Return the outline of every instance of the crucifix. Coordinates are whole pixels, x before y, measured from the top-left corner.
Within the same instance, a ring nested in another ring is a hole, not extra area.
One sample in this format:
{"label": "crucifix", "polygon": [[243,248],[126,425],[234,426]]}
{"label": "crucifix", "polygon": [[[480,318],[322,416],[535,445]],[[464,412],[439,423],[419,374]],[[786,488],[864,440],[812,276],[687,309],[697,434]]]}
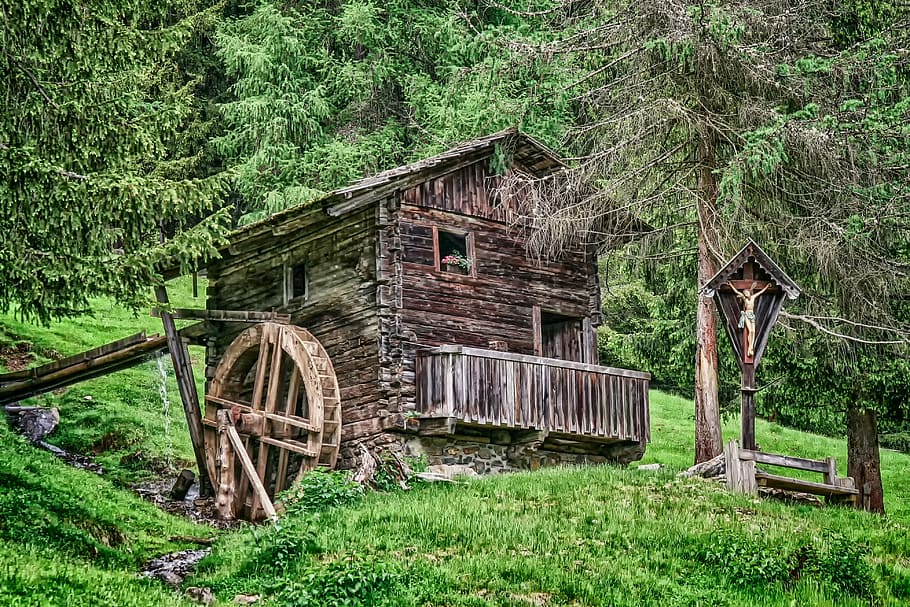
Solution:
{"label": "crucifix", "polygon": [[770,290],[775,288],[773,282],[756,279],[754,263],[747,263],[742,268],[742,279],[736,280],[727,280],[726,285],[735,295],[741,305],[741,309],[738,321],[737,328],[743,331],[742,338],[743,362],[753,363],[755,355],[755,345],[757,336],[756,329],[756,304],[759,297]]}
{"label": "crucifix", "polygon": [[741,390],[741,442],[744,449],[755,449],[754,421],[755,417],[754,393],[758,391],[755,386],[755,372],[767,343],[770,332],[777,319],[785,298],[795,299],[800,292],[799,287],[751,240],[702,288],[705,294],[712,297],[721,316],[742,373]]}

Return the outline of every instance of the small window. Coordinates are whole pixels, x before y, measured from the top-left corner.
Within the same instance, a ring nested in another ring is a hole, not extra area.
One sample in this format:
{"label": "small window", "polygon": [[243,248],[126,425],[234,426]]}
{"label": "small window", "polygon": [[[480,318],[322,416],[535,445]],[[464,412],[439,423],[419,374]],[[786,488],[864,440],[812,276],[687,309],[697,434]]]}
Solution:
{"label": "small window", "polygon": [[474,248],[472,234],[465,232],[457,232],[436,228],[434,232],[436,265],[439,271],[465,275],[474,275]]}
{"label": "small window", "polygon": [[297,264],[292,266],[285,266],[284,304],[286,304],[290,301],[296,299],[305,299],[308,294],[308,284],[306,268],[305,264]]}

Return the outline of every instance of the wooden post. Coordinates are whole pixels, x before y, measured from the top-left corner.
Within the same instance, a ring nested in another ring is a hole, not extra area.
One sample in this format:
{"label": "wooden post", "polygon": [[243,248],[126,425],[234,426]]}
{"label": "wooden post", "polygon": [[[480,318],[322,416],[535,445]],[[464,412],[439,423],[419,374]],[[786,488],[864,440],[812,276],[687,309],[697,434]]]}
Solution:
{"label": "wooden post", "polygon": [[[184,410],[187,419],[189,432],[195,455],[198,471],[199,493],[200,497],[206,497],[212,495],[211,482],[212,471],[209,470],[205,454],[203,424],[191,365],[187,348],[178,334],[173,318],[166,310],[162,308],[161,317]],[[155,287],[157,302],[165,305],[169,303],[165,285]]]}
{"label": "wooden post", "polygon": [[239,458],[243,471],[260,501],[261,506],[267,517],[273,520],[277,518],[277,514],[272,503],[251,459],[242,440],[233,424],[227,424],[225,427],[225,432],[233,448],[235,455]]}
{"label": "wooden post", "polygon": [[835,457],[827,457],[825,460],[826,467],[827,469],[824,476],[825,483],[831,485],[837,485],[836,462]]}
{"label": "wooden post", "polygon": [[741,397],[741,440],[743,449],[756,450],[755,435],[755,415],[754,394],[756,391],[754,384],[755,370],[754,364],[750,362],[744,362],[742,366]]}
{"label": "wooden post", "polygon": [[727,489],[734,492],[757,495],[757,483],[755,475],[755,461],[751,459],[741,460],[739,446],[735,440],[727,443],[724,447],[724,455],[726,475],[726,485]]}
{"label": "wooden post", "polygon": [[234,451],[227,433],[227,426],[231,424],[230,411],[224,409],[217,412],[219,441],[217,463],[218,492],[216,498],[216,505],[220,518],[224,520],[233,520],[234,516],[233,507],[235,496],[235,490]]}

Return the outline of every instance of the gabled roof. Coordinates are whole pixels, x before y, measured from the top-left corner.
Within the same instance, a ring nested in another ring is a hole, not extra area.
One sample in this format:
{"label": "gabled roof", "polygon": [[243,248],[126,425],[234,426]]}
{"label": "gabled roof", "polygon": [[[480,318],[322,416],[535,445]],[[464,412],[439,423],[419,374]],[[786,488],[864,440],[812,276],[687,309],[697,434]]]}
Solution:
{"label": "gabled roof", "polygon": [[281,223],[288,217],[309,209],[322,207],[329,215],[338,216],[367,205],[391,192],[460,167],[467,162],[471,162],[487,156],[499,145],[511,153],[513,158],[535,174],[544,175],[565,166],[557,154],[538,140],[513,127],[499,132],[462,143],[440,154],[381,172],[373,176],[363,178],[313,201],[292,207],[234,231],[228,237],[232,239],[248,232],[255,232],[264,227]]}
{"label": "gabled roof", "polygon": [[771,276],[774,281],[791,300],[796,299],[801,291],[799,286],[750,238],[745,246],[720,270],[702,288],[702,292],[709,297],[713,297],[715,291],[728,282],[734,274],[746,264],[750,257],[766,272]]}

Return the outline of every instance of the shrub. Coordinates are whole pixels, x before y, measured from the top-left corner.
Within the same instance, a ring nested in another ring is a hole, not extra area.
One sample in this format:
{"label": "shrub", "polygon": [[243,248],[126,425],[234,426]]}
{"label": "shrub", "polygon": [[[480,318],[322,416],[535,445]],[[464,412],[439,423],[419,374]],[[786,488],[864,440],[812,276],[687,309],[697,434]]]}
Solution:
{"label": "shrub", "polygon": [[254,528],[253,533],[254,546],[249,558],[239,570],[242,575],[264,574],[278,575],[287,571],[303,557],[309,554],[315,554],[319,552],[320,548],[315,535],[308,520],[304,520],[296,524],[288,525],[275,525],[267,527],[261,533]]}
{"label": "shrub", "polygon": [[363,495],[363,487],[353,481],[350,471],[327,471],[319,469],[305,473],[301,480],[278,496],[285,508],[285,512],[289,515],[298,515],[317,512],[325,509],[347,505],[357,502]]}
{"label": "shrub", "polygon": [[380,561],[367,561],[353,554],[324,566],[315,566],[303,571],[295,581],[287,585],[286,580],[281,582],[281,587],[276,596],[276,604],[281,607],[320,607],[326,605],[342,605],[352,607],[380,607],[394,604],[393,595],[400,583],[401,575],[389,565]]}
{"label": "shrub", "polygon": [[873,597],[875,583],[872,569],[865,559],[866,548],[840,535],[830,533],[821,544],[804,543],[791,552],[781,550],[779,546],[765,545],[748,536],[727,533],[706,538],[707,547],[700,550],[699,559],[736,586],[756,588],[776,584],[788,584],[803,579],[813,579],[833,594],[848,594],[861,597]]}

